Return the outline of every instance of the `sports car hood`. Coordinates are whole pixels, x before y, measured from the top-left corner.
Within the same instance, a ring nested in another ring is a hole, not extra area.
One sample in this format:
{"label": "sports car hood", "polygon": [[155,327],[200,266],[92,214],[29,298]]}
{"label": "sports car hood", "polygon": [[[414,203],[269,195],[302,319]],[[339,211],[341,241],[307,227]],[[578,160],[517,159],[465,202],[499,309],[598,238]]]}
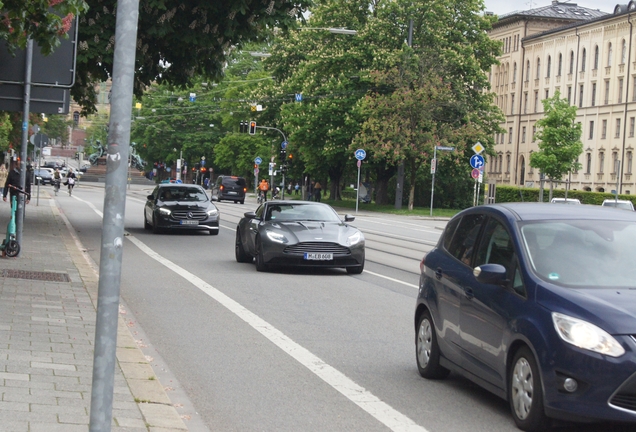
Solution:
{"label": "sports car hood", "polygon": [[346,244],[347,238],[357,232],[357,229],[341,222],[317,222],[312,221],[280,222],[276,222],[272,221],[267,224],[266,228],[273,229],[280,232],[283,232],[291,244],[295,243],[320,241]]}
{"label": "sports car hood", "polygon": [[636,334],[636,288],[578,288],[552,287],[540,287],[537,293],[537,302],[550,310],[583,319],[600,327],[611,334],[618,335]]}

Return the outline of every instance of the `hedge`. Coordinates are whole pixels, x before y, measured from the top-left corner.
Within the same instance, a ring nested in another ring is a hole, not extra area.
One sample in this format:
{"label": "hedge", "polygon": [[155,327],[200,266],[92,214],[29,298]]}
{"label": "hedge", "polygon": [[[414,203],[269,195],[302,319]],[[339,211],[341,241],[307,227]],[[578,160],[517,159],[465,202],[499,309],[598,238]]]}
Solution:
{"label": "hedge", "polygon": [[[539,188],[530,188],[498,185],[496,188],[496,203],[515,202],[539,202]],[[615,195],[611,193],[593,192],[574,190],[569,190],[567,197],[579,199],[582,204],[601,205],[605,199],[614,199]],[[619,194],[618,199],[632,201],[636,208],[636,196],[630,195]],[[565,198],[565,190],[561,189],[554,189],[552,196],[554,199],[556,197]],[[543,202],[549,202],[549,188],[545,188],[543,195]]]}

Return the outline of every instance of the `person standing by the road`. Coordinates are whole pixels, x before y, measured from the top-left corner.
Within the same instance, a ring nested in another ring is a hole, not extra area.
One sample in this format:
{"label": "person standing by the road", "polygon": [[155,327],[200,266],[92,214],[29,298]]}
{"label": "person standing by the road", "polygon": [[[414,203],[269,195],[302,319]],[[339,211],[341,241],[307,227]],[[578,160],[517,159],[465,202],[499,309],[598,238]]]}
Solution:
{"label": "person standing by the road", "polygon": [[314,193],[316,203],[321,201],[321,192],[322,188],[318,180],[315,184],[314,187]]}
{"label": "person standing by the road", "polygon": [[299,194],[300,186],[298,182],[296,182],[295,187],[295,195],[298,195]]}
{"label": "person standing by the road", "polygon": [[292,191],[292,183],[291,181],[288,185],[288,193],[291,197]]}
{"label": "person standing by the road", "polygon": [[[19,194],[16,190],[9,187],[12,186],[20,189],[20,178],[19,163],[15,160],[11,161],[10,169],[5,182],[3,192],[3,200],[7,202],[7,197],[8,193],[11,198],[15,196],[19,201]],[[25,190],[27,194],[25,198],[26,200],[26,204],[28,204],[30,200],[31,186],[30,178],[27,173],[25,185]]]}
{"label": "person standing by the road", "polygon": [[72,191],[76,182],[77,177],[76,176],[72,169],[73,168],[69,168],[67,176],[67,181],[64,183],[68,185],[68,193],[70,197],[72,195]]}
{"label": "person standing by the road", "polygon": [[266,203],[267,199],[267,192],[269,189],[269,184],[266,179],[262,179],[259,185],[259,191],[262,196],[263,196],[263,199]]}

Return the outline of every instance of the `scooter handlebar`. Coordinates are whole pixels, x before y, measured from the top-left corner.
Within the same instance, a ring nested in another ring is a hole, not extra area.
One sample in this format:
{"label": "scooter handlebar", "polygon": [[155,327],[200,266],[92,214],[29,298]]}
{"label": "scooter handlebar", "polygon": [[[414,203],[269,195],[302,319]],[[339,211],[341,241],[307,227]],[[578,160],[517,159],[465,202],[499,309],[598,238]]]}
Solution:
{"label": "scooter handlebar", "polygon": [[8,185],[8,187],[14,190],[19,193],[25,194],[27,197],[27,199],[30,199],[30,194],[26,192],[27,191],[21,189],[17,187],[12,185]]}

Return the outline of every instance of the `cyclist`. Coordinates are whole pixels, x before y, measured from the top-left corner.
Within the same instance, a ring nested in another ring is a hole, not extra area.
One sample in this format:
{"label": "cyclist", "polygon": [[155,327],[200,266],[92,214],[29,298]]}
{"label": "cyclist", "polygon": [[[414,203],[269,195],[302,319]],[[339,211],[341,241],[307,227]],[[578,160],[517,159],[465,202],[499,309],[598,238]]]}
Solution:
{"label": "cyclist", "polygon": [[70,197],[72,194],[72,190],[76,182],[77,177],[76,176],[71,167],[69,169],[66,179],[67,177],[66,183],[68,186],[68,193]]}
{"label": "cyclist", "polygon": [[266,179],[262,179],[262,180],[259,185],[258,190],[259,188],[259,194],[262,200],[263,201],[267,202],[267,192],[269,189],[269,184]]}
{"label": "cyclist", "polygon": [[61,180],[61,175],[59,171],[60,170],[56,168],[54,174],[53,173],[54,189],[56,195],[57,195],[60,188]]}

